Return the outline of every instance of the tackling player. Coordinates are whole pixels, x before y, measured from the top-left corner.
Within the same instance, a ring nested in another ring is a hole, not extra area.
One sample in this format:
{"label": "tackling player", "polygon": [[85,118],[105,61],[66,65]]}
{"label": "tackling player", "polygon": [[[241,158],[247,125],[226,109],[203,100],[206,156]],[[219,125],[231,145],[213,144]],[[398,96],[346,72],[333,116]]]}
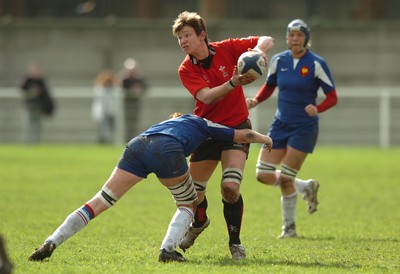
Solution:
{"label": "tackling player", "polygon": [[272,141],[269,137],[249,129],[235,130],[193,115],[184,115],[176,114],[173,118],[153,126],[128,143],[118,163],[110,177],[102,188],[94,197],[68,216],[65,220],[28,259],[32,261],[41,261],[51,256],[54,250],[64,242],[87,225],[92,219],[112,206],[131,188],[151,173],[155,173],[162,184],[167,187],[173,197],[178,208],[171,221],[160,249],[159,262],[177,261],[182,262],[186,259],[175,250],[188,230],[193,219],[197,204],[197,194],[191,177],[189,173],[186,157],[203,142],[211,137],[219,140],[246,143],[262,143],[271,149]]}
{"label": "tackling player", "polygon": [[[240,55],[249,50],[254,50],[260,52],[266,60],[266,53],[274,46],[274,38],[267,36],[252,36],[245,38],[232,38],[217,42],[209,42],[206,24],[203,18],[195,12],[185,12],[179,14],[172,27],[172,33],[178,40],[179,46],[187,55],[179,67],[178,72],[181,82],[196,100],[195,115],[206,118],[211,121],[235,128],[251,128],[244,94],[242,86],[254,81],[256,77],[248,74],[238,75],[236,65]],[[222,171],[221,188],[224,215],[229,235],[229,248],[233,259],[239,260],[246,257],[245,249],[241,243],[240,237],[243,209],[243,201],[240,191],[240,186],[243,176],[243,172],[249,149],[249,145],[238,142],[232,142],[209,140],[204,143],[190,156],[190,170],[199,198],[199,202],[194,221],[180,247],[185,250],[193,245],[196,238],[211,223],[206,213],[207,207],[207,200],[205,194],[208,181],[221,160]]]}
{"label": "tackling player", "polygon": [[[311,46],[310,30],[304,21],[297,19],[289,23],[286,35],[288,50],[279,53],[271,59],[266,83],[261,87],[253,99],[247,99],[248,109],[254,107],[271,96],[277,86],[279,90],[278,105],[274,121],[270,127],[268,134],[274,141],[272,152],[267,154],[268,149],[261,149],[257,165],[256,174],[258,181],[268,185],[280,186],[282,194],[281,200],[283,224],[282,231],[280,238],[291,237],[297,237],[296,228],[296,216],[297,192],[303,194],[303,199],[308,201],[308,210],[310,214],[314,213],[317,209],[318,202],[317,195],[319,184],[317,180],[301,180],[296,177],[308,154],[313,152],[317,141],[319,126],[318,114],[323,112],[334,106],[338,102],[334,83],[328,67],[324,59],[309,50]],[[321,88],[326,97],[320,104],[316,104],[317,92]],[[281,170],[276,169],[281,164]]]}

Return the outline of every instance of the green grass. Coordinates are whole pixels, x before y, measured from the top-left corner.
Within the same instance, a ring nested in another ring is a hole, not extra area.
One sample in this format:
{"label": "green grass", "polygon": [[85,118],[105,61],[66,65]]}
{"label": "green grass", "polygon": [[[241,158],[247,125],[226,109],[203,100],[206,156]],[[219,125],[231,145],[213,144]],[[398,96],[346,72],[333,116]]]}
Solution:
{"label": "green grass", "polygon": [[153,175],[128,192],[113,208],[96,218],[83,230],[59,247],[50,259],[43,262],[29,262],[27,257],[64,219],[68,214],[94,195],[101,187],[120,157],[123,147],[56,145],[30,146],[4,145],[0,147],[0,233],[4,235],[10,257],[15,265],[15,273],[207,273],[400,273],[399,236],[400,219],[399,200],[400,191],[398,165],[400,161],[400,148],[385,150],[374,148],[319,147],[307,160],[299,174],[299,178],[317,178],[321,182],[319,211],[311,216],[307,212],[305,202],[299,199],[297,213],[298,239],[277,240],[281,225],[280,189],[260,185],[254,178],[256,160],[259,147],[254,144],[246,169],[242,190],[245,203],[245,212],[241,237],[249,258],[242,261],[231,261],[227,241],[227,234],[224,222],[219,184],[220,170],[214,174],[208,188],[209,214],[212,224],[198,239],[193,247],[186,252],[187,263],[176,263],[162,264],[157,262],[158,251],[175,207],[168,191],[160,185]]}

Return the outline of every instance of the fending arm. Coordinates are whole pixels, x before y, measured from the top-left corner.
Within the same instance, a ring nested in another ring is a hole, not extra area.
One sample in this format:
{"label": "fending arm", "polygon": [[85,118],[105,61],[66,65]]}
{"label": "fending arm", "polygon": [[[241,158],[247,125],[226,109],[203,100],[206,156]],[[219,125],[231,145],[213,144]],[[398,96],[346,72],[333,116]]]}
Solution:
{"label": "fending arm", "polygon": [[236,142],[243,143],[256,143],[265,144],[269,152],[271,151],[273,142],[271,138],[269,136],[261,134],[258,132],[254,130],[248,129],[235,129],[234,137],[234,141]]}

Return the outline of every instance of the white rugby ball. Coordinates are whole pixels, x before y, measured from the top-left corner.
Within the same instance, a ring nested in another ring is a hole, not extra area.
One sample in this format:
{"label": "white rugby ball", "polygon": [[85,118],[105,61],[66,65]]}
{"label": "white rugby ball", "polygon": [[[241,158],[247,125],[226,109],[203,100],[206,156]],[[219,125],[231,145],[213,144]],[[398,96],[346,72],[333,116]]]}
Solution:
{"label": "white rugby ball", "polygon": [[237,66],[239,74],[244,74],[249,73],[253,75],[258,78],[259,77],[263,75],[266,69],[266,65],[264,59],[260,53],[255,51],[249,51],[245,52],[239,57]]}

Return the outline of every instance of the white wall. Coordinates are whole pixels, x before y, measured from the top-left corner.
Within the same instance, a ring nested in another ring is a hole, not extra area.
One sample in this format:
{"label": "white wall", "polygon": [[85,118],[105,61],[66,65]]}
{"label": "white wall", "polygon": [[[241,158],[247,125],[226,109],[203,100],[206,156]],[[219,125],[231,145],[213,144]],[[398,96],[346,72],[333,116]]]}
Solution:
{"label": "white wall", "polygon": [[[384,87],[380,88],[360,87],[337,87],[339,101],[337,106],[320,115],[320,127],[319,144],[334,145],[362,145],[386,147],[400,144],[400,87]],[[57,103],[57,110],[55,116],[45,120],[43,142],[48,143],[96,143],[96,126],[91,117],[92,87],[59,88],[53,88],[53,93]],[[139,130],[143,131],[153,124],[168,118],[171,113],[178,111],[184,113],[192,113],[194,106],[194,101],[190,94],[181,87],[171,88],[153,88],[143,97],[141,119],[138,126]],[[18,89],[12,88],[0,88],[0,143],[20,143],[22,139],[22,117],[24,106]],[[276,95],[249,112],[254,128],[265,134],[274,115],[276,107]],[[248,96],[254,95],[257,91],[255,87],[250,86],[245,89]]]}

